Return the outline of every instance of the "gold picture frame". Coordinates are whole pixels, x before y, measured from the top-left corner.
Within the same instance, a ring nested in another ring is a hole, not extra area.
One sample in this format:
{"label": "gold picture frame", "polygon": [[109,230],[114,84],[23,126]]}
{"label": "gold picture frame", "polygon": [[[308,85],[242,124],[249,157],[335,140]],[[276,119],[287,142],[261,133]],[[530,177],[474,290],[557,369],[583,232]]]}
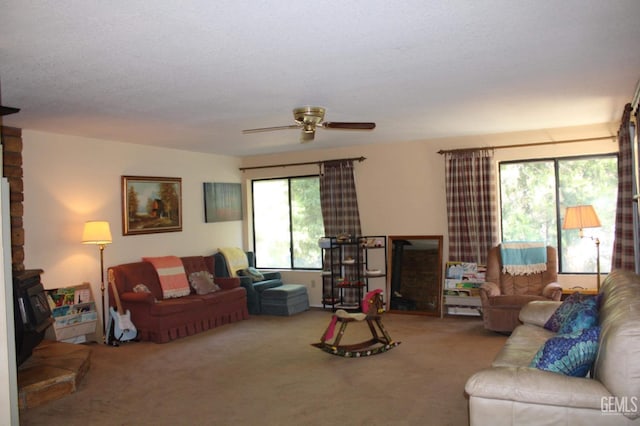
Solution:
{"label": "gold picture frame", "polygon": [[122,198],[122,224],[124,236],[143,234],[169,232],[182,232],[182,201],[181,178],[137,176],[121,176]]}

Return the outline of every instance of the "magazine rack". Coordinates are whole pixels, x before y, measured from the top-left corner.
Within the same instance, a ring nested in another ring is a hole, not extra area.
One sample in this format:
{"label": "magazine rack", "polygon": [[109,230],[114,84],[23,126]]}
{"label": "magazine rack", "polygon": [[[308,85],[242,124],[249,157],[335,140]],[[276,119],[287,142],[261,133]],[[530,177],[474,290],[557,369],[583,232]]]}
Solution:
{"label": "magazine rack", "polygon": [[94,297],[89,283],[84,283],[77,286],[47,290],[47,298],[55,321],[52,326],[47,329],[45,335],[48,339],[62,341],[69,343],[82,343],[88,341],[97,341],[96,334],[97,334],[98,318]]}

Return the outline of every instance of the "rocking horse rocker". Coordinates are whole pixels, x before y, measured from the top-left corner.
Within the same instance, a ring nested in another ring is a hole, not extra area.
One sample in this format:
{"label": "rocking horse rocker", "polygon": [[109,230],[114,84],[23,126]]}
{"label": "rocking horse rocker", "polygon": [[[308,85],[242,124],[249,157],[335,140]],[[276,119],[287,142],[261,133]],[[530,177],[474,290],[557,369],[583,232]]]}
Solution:
{"label": "rocking horse rocker", "polygon": [[[346,357],[361,357],[373,355],[385,352],[399,345],[402,342],[394,342],[384,327],[381,320],[381,316],[384,311],[383,303],[381,295],[382,291],[379,289],[368,292],[363,299],[362,313],[349,313],[341,309],[336,311],[332,317],[331,322],[322,336],[320,342],[311,345],[331,354]],[[365,320],[372,335],[371,339],[358,343],[341,345],[340,342],[345,332],[347,325],[352,322],[361,322]],[[339,321],[340,328],[332,344],[330,342],[334,335],[336,325]]]}

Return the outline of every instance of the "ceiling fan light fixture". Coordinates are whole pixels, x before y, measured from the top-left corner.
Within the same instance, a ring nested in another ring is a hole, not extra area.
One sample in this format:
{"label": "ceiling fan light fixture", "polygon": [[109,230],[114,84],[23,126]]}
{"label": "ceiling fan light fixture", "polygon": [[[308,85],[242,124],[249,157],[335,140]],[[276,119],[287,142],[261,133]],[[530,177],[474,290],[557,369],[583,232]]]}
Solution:
{"label": "ceiling fan light fixture", "polygon": [[303,107],[295,108],[293,111],[294,119],[299,123],[303,123],[312,122],[316,124],[322,122],[324,119],[326,109],[324,107],[310,106],[305,106]]}
{"label": "ceiling fan light fixture", "polygon": [[315,137],[315,132],[308,132],[303,130],[301,133],[300,138],[300,142],[303,143],[307,143],[313,141]]}

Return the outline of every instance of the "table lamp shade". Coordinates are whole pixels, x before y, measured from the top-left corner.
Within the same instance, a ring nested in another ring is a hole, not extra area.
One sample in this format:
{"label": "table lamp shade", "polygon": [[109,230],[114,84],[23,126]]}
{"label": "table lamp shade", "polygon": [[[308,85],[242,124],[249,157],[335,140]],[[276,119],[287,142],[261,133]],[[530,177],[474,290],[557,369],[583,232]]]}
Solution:
{"label": "table lamp shade", "polygon": [[107,221],[89,221],[85,223],[84,228],[82,239],[82,244],[97,244],[101,245],[108,244],[112,243],[112,237],[109,224]]}
{"label": "table lamp shade", "polygon": [[565,229],[580,229],[598,227],[602,226],[592,205],[581,205],[575,206],[567,207],[562,228]]}

